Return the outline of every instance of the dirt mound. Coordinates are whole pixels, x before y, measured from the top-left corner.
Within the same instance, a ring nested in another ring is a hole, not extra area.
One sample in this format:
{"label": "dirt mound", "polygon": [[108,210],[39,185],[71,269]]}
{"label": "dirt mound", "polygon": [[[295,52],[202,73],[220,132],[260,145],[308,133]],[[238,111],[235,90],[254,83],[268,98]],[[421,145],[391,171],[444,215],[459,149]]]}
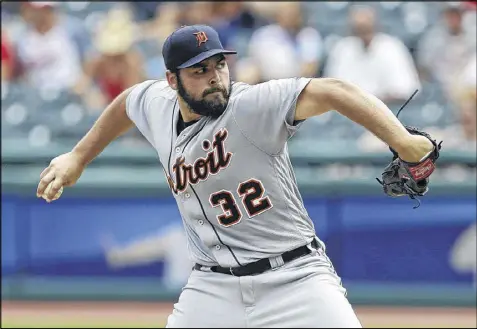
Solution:
{"label": "dirt mound", "polygon": [[[160,328],[164,326],[173,307],[173,303],[141,302],[49,302],[2,301],[2,328],[13,327],[58,327],[62,326],[71,327],[139,327]],[[476,328],[476,310],[472,308],[451,308],[397,307],[366,307],[360,306],[355,309],[364,327],[389,327],[414,328],[418,327],[451,328]]]}

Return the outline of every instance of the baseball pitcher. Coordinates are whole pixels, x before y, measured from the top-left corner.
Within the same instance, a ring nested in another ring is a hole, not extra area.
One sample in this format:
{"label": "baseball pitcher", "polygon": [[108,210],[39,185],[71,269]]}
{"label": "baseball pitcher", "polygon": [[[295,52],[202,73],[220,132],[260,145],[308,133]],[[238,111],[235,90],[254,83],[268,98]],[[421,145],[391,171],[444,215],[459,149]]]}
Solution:
{"label": "baseball pitcher", "polygon": [[109,143],[135,125],[154,148],[181,214],[187,238],[190,257],[194,264],[191,274],[167,322],[167,327],[256,327],[362,327],[346,297],[346,291],[326,254],[325,246],[317,236],[299,193],[287,149],[287,141],[307,118],[334,110],[363,126],[387,144],[395,156],[383,175],[383,191],[391,196],[424,194],[440,148],[429,136],[416,130],[408,130],[380,100],[351,84],[335,79],[295,78],[276,80],[254,85],[231,81],[225,56],[236,52],[223,49],[216,30],[206,25],[183,26],[167,37],[162,50],[167,71],[166,79],[145,81],[127,89],[108,106],[90,130],[71,151],[54,158],[42,174],[36,194],[50,202],[58,198],[63,187],[73,186],[87,166]]}

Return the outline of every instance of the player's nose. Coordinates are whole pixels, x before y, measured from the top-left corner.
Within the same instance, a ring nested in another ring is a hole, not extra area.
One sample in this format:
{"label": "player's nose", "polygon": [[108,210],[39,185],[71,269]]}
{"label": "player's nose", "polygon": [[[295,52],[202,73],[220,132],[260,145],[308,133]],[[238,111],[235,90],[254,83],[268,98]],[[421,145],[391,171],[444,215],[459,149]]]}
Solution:
{"label": "player's nose", "polygon": [[212,85],[215,86],[220,83],[221,79],[220,78],[219,71],[214,69],[213,74],[209,82],[211,86]]}

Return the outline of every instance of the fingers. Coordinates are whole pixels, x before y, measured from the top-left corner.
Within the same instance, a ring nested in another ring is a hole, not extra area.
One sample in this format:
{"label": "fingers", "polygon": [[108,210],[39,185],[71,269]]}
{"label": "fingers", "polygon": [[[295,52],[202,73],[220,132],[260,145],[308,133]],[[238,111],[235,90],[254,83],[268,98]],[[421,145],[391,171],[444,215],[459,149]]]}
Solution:
{"label": "fingers", "polygon": [[49,190],[46,196],[47,200],[54,200],[56,195],[63,186],[63,181],[61,178],[57,177],[53,180],[53,181]]}
{"label": "fingers", "polygon": [[49,170],[41,179],[37,188],[37,197],[42,197],[43,193],[44,195],[45,190],[50,183],[55,179],[55,175],[54,171]]}
{"label": "fingers", "polygon": [[40,179],[41,179],[50,171],[51,167],[49,165],[48,167],[44,169],[40,175]]}

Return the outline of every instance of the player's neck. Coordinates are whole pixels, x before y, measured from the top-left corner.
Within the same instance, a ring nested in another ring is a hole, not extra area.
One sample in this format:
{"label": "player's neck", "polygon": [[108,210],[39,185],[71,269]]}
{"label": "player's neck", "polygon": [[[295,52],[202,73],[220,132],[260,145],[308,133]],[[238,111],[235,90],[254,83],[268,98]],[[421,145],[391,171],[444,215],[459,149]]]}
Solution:
{"label": "player's neck", "polygon": [[187,123],[188,122],[192,121],[199,120],[201,116],[191,111],[187,104],[186,104],[184,100],[179,97],[178,104],[179,102],[179,106],[183,121]]}

